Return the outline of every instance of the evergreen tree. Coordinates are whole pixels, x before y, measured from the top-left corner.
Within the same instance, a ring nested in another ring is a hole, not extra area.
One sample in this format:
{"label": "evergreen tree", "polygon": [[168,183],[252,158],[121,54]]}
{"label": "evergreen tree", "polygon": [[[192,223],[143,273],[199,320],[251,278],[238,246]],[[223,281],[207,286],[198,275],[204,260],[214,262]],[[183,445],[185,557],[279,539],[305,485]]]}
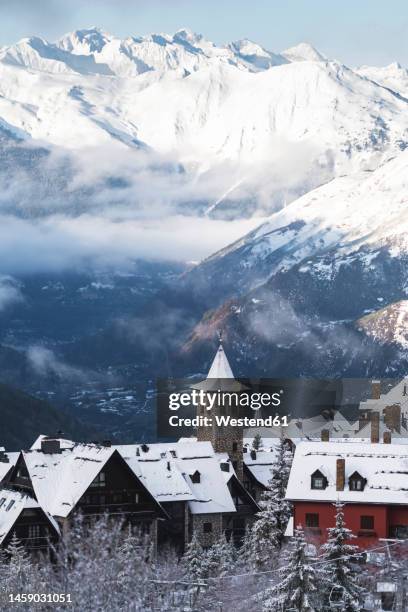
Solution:
{"label": "evergreen tree", "polygon": [[15,534],[13,534],[12,538],[6,549],[7,556],[5,578],[8,592],[18,592],[19,585],[24,584],[27,586],[27,592],[30,592],[33,582],[33,577],[34,569],[30,558],[24,547],[17,538]]}
{"label": "evergreen tree", "polygon": [[224,534],[221,539],[208,549],[205,555],[205,562],[203,565],[205,569],[205,577],[222,577],[228,575],[233,571],[235,562],[235,550],[232,542],[228,542]]}
{"label": "evergreen tree", "polygon": [[192,581],[201,579],[206,571],[206,564],[204,561],[204,551],[195,533],[187,546],[182,561],[185,571],[186,576]]}
{"label": "evergreen tree", "polygon": [[291,504],[285,499],[286,491],[292,460],[292,453],[282,437],[277,447],[275,460],[273,464],[267,490],[263,492],[259,504],[261,510],[257,513],[255,521],[250,531],[244,539],[243,552],[250,564],[260,567],[268,563],[273,553],[281,548],[285,532],[291,513]]}
{"label": "evergreen tree", "polygon": [[313,563],[317,560],[308,553],[308,546],[305,539],[303,530],[300,527],[294,530],[294,536],[283,556],[284,564],[279,573],[279,582],[267,591],[263,604],[263,610],[268,612],[286,610],[292,610],[298,612],[313,612],[317,609],[315,608],[317,591],[315,566],[314,568]]}
{"label": "evergreen tree", "polygon": [[357,612],[361,609],[360,602],[364,591],[359,584],[357,568],[355,556],[359,548],[348,543],[354,536],[344,523],[343,503],[337,502],[335,505],[336,509],[335,526],[328,529],[328,542],[322,546],[323,554],[322,559],[324,571],[324,580],[323,599],[326,605],[330,607],[330,603],[336,603],[336,610],[343,612]]}
{"label": "evergreen tree", "polygon": [[252,448],[256,451],[260,450],[263,444],[262,438],[260,434],[261,433],[256,433],[253,439],[252,444]]}

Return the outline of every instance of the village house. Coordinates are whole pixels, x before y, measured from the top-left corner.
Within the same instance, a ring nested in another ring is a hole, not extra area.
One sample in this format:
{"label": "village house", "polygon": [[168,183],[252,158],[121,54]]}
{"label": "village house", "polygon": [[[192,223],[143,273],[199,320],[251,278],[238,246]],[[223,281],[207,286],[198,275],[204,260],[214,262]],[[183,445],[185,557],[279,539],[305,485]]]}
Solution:
{"label": "village house", "polygon": [[26,503],[36,504],[47,516],[52,517],[62,531],[79,511],[88,519],[106,513],[113,517],[118,517],[150,534],[154,544],[157,539],[157,523],[159,518],[168,518],[164,510],[116,449],[109,446],[90,444],[79,444],[60,439],[43,436],[37,442],[40,446],[20,453],[16,462],[3,481],[4,489],[0,489],[0,499],[4,490],[13,490],[25,498]]}
{"label": "village house", "polygon": [[362,549],[373,548],[381,538],[408,538],[408,449],[405,445],[392,443],[388,433],[382,443],[346,441],[303,441],[297,444],[289,480],[286,497],[293,503],[293,526],[303,526],[309,540],[320,545],[327,537],[327,529],[335,524],[335,503],[339,501],[345,504],[344,509],[345,521],[356,537],[354,542]]}

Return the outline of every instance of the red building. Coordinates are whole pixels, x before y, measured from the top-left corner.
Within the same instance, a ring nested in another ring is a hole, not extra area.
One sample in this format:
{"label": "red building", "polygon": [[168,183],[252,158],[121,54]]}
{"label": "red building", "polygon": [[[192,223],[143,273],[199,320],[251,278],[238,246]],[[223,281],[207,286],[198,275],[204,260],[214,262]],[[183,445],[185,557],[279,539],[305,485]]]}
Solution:
{"label": "red building", "polygon": [[353,542],[363,549],[372,548],[382,538],[392,538],[403,539],[408,538],[408,446],[403,444],[375,444],[352,441],[346,442],[302,442],[297,445],[287,490],[287,498],[293,502],[294,510],[294,526],[302,525],[310,541],[319,544],[327,540],[327,529],[335,524],[335,511],[334,502],[339,501],[344,503],[344,513],[347,527],[351,529],[356,538]]}

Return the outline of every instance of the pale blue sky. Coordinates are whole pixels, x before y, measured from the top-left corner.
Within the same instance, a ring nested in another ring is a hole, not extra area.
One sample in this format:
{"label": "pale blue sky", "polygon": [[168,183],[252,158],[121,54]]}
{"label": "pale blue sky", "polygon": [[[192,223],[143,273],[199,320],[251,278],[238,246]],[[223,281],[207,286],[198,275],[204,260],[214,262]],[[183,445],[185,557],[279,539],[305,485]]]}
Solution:
{"label": "pale blue sky", "polygon": [[182,27],[188,27],[219,43],[244,38],[256,40],[271,50],[278,51],[302,41],[310,42],[325,54],[351,65],[367,63],[382,65],[396,60],[408,67],[408,3],[404,0],[319,0],[216,0],[0,0],[0,45],[9,44],[25,36],[36,34],[52,40],[73,29],[97,25],[119,36],[134,34],[139,35],[157,31],[170,33]]}

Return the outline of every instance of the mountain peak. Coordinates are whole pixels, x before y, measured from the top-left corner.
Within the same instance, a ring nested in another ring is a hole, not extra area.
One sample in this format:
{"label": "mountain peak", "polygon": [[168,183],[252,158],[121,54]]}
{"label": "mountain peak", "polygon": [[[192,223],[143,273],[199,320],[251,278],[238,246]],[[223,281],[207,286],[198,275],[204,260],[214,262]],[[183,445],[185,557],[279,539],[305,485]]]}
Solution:
{"label": "mountain peak", "polygon": [[325,61],[327,58],[324,56],[309,43],[303,42],[295,46],[289,48],[283,51],[281,55],[291,62],[308,61]]}
{"label": "mountain peak", "polygon": [[105,45],[112,39],[112,36],[100,28],[94,26],[86,29],[76,30],[63,36],[63,37],[56,42],[56,46],[71,53],[85,55],[93,53],[100,53]]}
{"label": "mountain peak", "polygon": [[191,29],[187,28],[183,28],[176,31],[173,37],[173,40],[182,40],[192,44],[199,42],[203,40],[203,36],[192,31]]}

